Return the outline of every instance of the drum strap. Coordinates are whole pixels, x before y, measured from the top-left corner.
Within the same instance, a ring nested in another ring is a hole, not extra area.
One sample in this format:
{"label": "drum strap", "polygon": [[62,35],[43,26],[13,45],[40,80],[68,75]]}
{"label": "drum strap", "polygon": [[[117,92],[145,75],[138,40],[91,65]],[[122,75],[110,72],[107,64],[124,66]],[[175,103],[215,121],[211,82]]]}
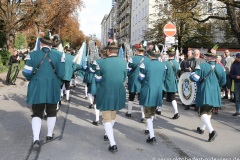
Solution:
{"label": "drum strap", "polygon": [[219,77],[217,73],[216,72],[215,67],[212,67],[212,68],[205,77],[201,80],[199,84],[200,84],[206,80],[210,75],[213,70],[216,76],[218,80],[219,78]]}
{"label": "drum strap", "polygon": [[143,57],[139,63],[128,73],[128,76],[132,74],[136,69],[138,67],[139,67],[144,60],[145,57]]}
{"label": "drum strap", "polygon": [[176,69],[174,65],[171,61],[169,61],[172,67],[177,80],[179,79],[178,76]]}
{"label": "drum strap", "polygon": [[56,69],[53,64],[51,58],[50,59],[49,54],[51,50],[50,50],[46,52],[43,51],[45,54],[41,61],[35,69],[34,68],[33,75],[35,75],[42,64],[43,62],[46,58],[47,56],[48,58],[48,60],[54,72],[58,78],[59,78],[57,74]]}

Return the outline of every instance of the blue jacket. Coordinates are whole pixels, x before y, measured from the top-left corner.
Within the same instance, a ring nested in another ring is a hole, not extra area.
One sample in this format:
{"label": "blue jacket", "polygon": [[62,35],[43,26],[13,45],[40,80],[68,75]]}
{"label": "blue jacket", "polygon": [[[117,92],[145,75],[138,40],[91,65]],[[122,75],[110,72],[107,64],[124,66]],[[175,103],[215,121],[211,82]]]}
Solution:
{"label": "blue jacket", "polygon": [[240,83],[240,79],[236,79],[237,76],[240,76],[240,62],[235,61],[232,65],[230,72],[230,74],[229,74],[232,79],[234,79],[235,84],[236,83]]}

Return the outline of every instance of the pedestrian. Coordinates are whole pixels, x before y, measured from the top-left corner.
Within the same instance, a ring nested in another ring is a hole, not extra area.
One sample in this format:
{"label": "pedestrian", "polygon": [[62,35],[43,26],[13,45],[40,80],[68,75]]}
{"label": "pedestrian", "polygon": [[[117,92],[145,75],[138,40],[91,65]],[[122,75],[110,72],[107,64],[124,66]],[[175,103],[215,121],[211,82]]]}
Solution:
{"label": "pedestrian", "polygon": [[32,105],[32,109],[33,113],[32,118],[33,143],[33,148],[40,148],[40,141],[39,137],[41,128],[41,120],[43,117],[44,108],[46,107],[47,117],[47,124],[48,132],[46,138],[47,142],[48,141],[53,139],[53,131],[55,126],[56,120],[56,116],[57,112],[56,110],[58,101],[60,100],[60,92],[59,87],[61,83],[61,78],[63,78],[65,72],[64,68],[66,63],[61,59],[61,55],[57,51],[51,50],[52,42],[49,36],[49,32],[41,32],[40,36],[41,50],[34,51],[30,52],[26,58],[26,64],[22,72],[25,78],[29,81],[27,93],[27,103]]}
{"label": "pedestrian", "polygon": [[233,114],[233,116],[237,116],[240,115],[240,53],[237,53],[236,55],[236,59],[234,63],[232,65],[230,72],[230,78],[234,80],[234,87],[235,99],[236,113]]}
{"label": "pedestrian", "polygon": [[102,111],[102,115],[104,126],[104,128],[110,142],[109,151],[114,152],[118,151],[117,150],[117,146],[114,138],[113,129],[114,124],[116,120],[116,111],[117,111],[125,107],[126,95],[126,91],[124,85],[127,75],[127,65],[125,61],[121,58],[118,57],[118,51],[119,49],[115,42],[110,43],[109,41],[109,43],[106,49],[107,49],[107,54],[108,58],[107,58],[97,65],[96,73],[95,78],[96,76],[96,80],[99,84],[98,85],[96,96],[96,105],[98,110]]}
{"label": "pedestrian", "polygon": [[231,99],[232,97],[231,98],[232,93],[230,89],[231,89],[231,83],[232,81],[230,76],[229,75],[231,67],[235,59],[232,57],[231,58],[230,51],[228,50],[229,49],[225,50],[225,57],[226,55],[225,59],[226,63],[225,65],[226,73],[226,81],[227,79],[226,84],[225,88],[224,86],[225,94],[224,98],[227,99]]}
{"label": "pedestrian", "polygon": [[165,64],[167,68],[166,73],[166,79],[164,83],[165,87],[166,95],[166,100],[167,102],[171,102],[172,106],[174,110],[174,117],[173,115],[172,119],[178,119],[180,116],[178,112],[178,108],[177,103],[175,96],[175,95],[178,90],[178,86],[177,88],[178,82],[178,72],[180,68],[179,64],[174,58],[174,57],[176,53],[174,48],[173,47],[169,47],[167,53],[169,57],[168,61],[164,61]]}
{"label": "pedestrian", "polygon": [[16,51],[15,49],[12,55],[9,60],[9,63],[8,64],[10,65],[7,75],[6,80],[6,84],[9,85],[17,85],[15,84],[16,80],[16,79],[18,75],[20,67],[20,57],[19,57],[17,49]]}
{"label": "pedestrian", "polygon": [[156,142],[156,139],[154,134],[153,125],[153,117],[154,117],[157,106],[162,106],[162,92],[164,88],[164,84],[166,71],[166,67],[164,63],[157,60],[161,53],[153,50],[148,50],[147,53],[150,59],[146,59],[140,66],[139,79],[141,81],[141,85],[140,96],[139,104],[144,106],[144,112],[147,122],[147,129],[149,130],[145,130],[145,134],[149,132],[149,136],[146,141],[147,142],[149,143]]}
{"label": "pedestrian", "polygon": [[[141,63],[148,60],[148,59],[149,58],[144,56],[144,52],[145,50],[141,44],[137,44],[136,47],[137,51],[137,55],[135,56],[134,56],[128,60],[128,89],[129,93],[128,104],[128,110],[125,115],[128,117],[131,117],[131,115],[133,104],[134,99],[137,93],[138,97],[138,101],[139,100],[141,85],[138,79],[139,72]],[[144,123],[145,123],[145,117],[144,110],[142,105],[140,105],[142,115],[141,116],[141,122]]]}
{"label": "pedestrian", "polygon": [[225,72],[223,68],[223,67],[216,63],[217,56],[216,51],[218,47],[214,46],[213,48],[208,50],[206,54],[205,54],[207,62],[202,63],[195,68],[195,72],[191,73],[190,79],[194,82],[197,82],[197,89],[196,98],[195,103],[196,101],[196,106],[199,107],[198,113],[202,121],[202,126],[197,128],[197,132],[200,134],[204,133],[205,128],[207,128],[209,133],[209,137],[208,141],[210,142],[214,140],[217,135],[217,133],[213,128],[210,120],[211,120],[212,113],[213,107],[221,107],[221,100],[220,87],[221,87],[226,83],[226,79]]}

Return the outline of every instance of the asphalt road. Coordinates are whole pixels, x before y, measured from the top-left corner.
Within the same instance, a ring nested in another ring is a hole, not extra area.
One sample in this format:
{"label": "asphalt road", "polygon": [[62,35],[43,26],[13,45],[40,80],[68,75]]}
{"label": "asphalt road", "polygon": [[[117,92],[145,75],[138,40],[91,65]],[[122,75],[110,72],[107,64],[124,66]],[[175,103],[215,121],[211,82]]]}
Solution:
{"label": "asphalt road", "polygon": [[144,134],[145,124],[140,123],[141,116],[140,109],[136,104],[133,108],[132,118],[125,118],[126,108],[118,112],[117,122],[115,123],[114,130],[115,139],[118,147],[118,152],[113,154],[108,151],[109,142],[103,141],[104,129],[101,122],[99,126],[95,126],[91,124],[95,117],[93,109],[88,109],[89,104],[88,100],[84,99],[83,91],[83,86],[79,85],[72,91],[70,103],[63,102],[57,117],[56,127],[54,131],[55,139],[50,142],[46,142],[45,139],[47,132],[46,121],[42,120],[41,141],[41,148],[38,150],[32,150],[31,145],[32,141],[31,120],[31,107],[25,104],[27,88],[27,83],[20,74],[15,85],[7,86],[4,84],[5,74],[0,74],[0,146],[0,160],[30,160],[34,159],[43,160],[106,160],[110,159],[139,160],[154,160],[166,158],[171,159],[211,159],[218,158],[223,160],[223,158],[240,159],[240,142],[239,138],[240,132],[240,117],[234,117],[230,115],[235,112],[234,104],[223,99],[223,106],[218,115],[213,115],[212,120],[213,127],[219,134],[214,142],[207,142],[208,138],[207,129],[203,135],[196,133],[196,128],[201,125],[201,121],[193,108],[187,111],[184,110],[184,106],[178,101],[180,117],[178,120],[172,120],[173,113],[173,109],[170,104],[164,101],[164,104],[161,117],[158,114],[154,120],[154,126],[157,143],[153,144],[146,143],[147,136]]}

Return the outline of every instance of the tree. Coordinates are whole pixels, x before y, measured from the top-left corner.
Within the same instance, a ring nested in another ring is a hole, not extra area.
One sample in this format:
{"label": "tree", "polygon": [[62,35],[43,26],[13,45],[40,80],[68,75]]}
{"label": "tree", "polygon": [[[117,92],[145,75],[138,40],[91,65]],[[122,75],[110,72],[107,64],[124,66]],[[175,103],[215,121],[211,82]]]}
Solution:
{"label": "tree", "polygon": [[17,49],[21,49],[26,48],[26,39],[22,34],[20,31],[19,33],[17,33],[15,38],[14,47]]}
{"label": "tree", "polygon": [[192,4],[188,3],[185,3],[185,5],[182,5],[176,1],[168,3],[169,6],[167,6],[161,2],[160,1],[156,1],[155,10],[159,11],[158,12],[149,16],[158,17],[150,21],[150,23],[153,26],[146,32],[145,37],[148,39],[152,39],[158,43],[164,43],[164,36],[163,29],[164,25],[170,22],[176,25],[177,29],[176,39],[178,40],[178,44],[179,48],[183,47],[187,48],[190,47],[194,47],[198,48],[206,46],[211,46],[213,37],[208,32],[211,26],[210,22],[209,24],[200,24],[193,20],[191,16],[193,15],[189,12],[189,8],[190,9]]}
{"label": "tree", "polygon": [[[215,0],[218,2],[214,2],[214,5],[210,3],[203,2],[199,0],[189,0],[185,3],[192,4],[192,8],[188,11],[191,13],[191,18],[195,21],[201,23],[212,22],[216,22],[216,20],[224,22],[225,26],[228,25],[227,30],[230,29],[237,39],[239,43],[240,41],[240,25],[239,27],[240,22],[239,13],[240,5],[240,1],[232,0]],[[178,1],[177,3],[181,4],[179,5],[184,5],[184,2],[185,1]]]}
{"label": "tree", "polygon": [[6,34],[7,49],[13,49],[14,36],[17,31],[23,31],[27,28],[35,27],[36,31],[35,35],[37,35],[40,30],[47,29],[56,30],[56,31],[60,30],[61,25],[66,23],[65,19],[68,15],[72,14],[79,8],[83,5],[81,0],[38,0],[33,2],[30,0],[22,2],[19,0],[8,0],[4,1],[0,1],[0,19],[3,23],[3,28],[1,31]]}

